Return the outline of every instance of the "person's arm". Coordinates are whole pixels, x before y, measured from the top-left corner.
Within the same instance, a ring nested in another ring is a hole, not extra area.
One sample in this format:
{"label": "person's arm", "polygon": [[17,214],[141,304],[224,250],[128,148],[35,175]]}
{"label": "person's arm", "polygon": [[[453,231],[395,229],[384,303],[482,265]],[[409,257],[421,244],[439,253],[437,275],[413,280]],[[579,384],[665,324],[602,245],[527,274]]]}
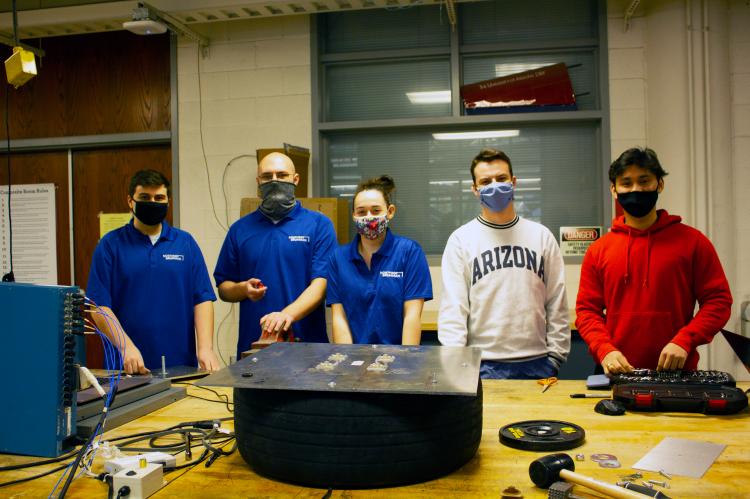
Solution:
{"label": "person's arm", "polygon": [[596,247],[592,245],[587,251],[583,260],[576,304],[576,326],[581,336],[588,345],[590,351],[596,362],[601,363],[605,371],[617,373],[633,370],[625,357],[612,343],[611,336],[607,329],[604,312],[606,308],[601,271],[598,265],[599,256]]}
{"label": "person's arm", "polygon": [[441,267],[442,279],[442,290],[438,321],[438,339],[442,345],[451,346],[467,346],[468,334],[468,324],[470,307],[469,302],[469,279],[467,265],[464,260],[458,239],[454,233],[448,240],[442,259]]}
{"label": "person's arm", "polygon": [[683,367],[689,353],[700,345],[710,343],[715,335],[727,322],[731,315],[732,298],[730,289],[718,256],[711,242],[705,236],[700,235],[696,248],[692,264],[693,284],[693,290],[699,305],[699,311],[690,322],[680,329],[670,343],[667,344],[661,352],[657,369],[679,369]]}
{"label": "person's arm", "polygon": [[237,282],[227,280],[222,282],[218,287],[219,297],[226,302],[239,302],[249,298],[252,301],[257,301],[264,297],[267,289],[258,278],[252,278],[245,281]]}
{"label": "person's arm", "polygon": [[419,345],[421,341],[421,317],[424,299],[412,299],[404,302],[403,309],[403,318],[402,345]]}
{"label": "person's arm", "polygon": [[420,245],[415,241],[411,241],[406,261],[403,294],[404,292],[402,339],[402,345],[419,345],[421,341],[421,316],[424,302],[432,299],[432,285],[429,267],[425,254]]}
{"label": "person's arm", "polygon": [[321,214],[318,219],[312,243],[313,245],[311,257],[311,282],[296,300],[280,311],[268,314],[261,318],[260,322],[262,330],[271,332],[288,331],[293,323],[302,319],[318,307],[325,297],[330,258],[337,245],[336,235],[331,220]]}
{"label": "person's arm", "polygon": [[141,354],[139,350],[132,341],[122,327],[114,312],[109,307],[99,306],[100,312],[96,311],[92,311],[91,315],[99,330],[107,336],[112,343],[120,352],[123,358],[123,368],[127,374],[147,374],[151,371],[146,368]]}
{"label": "person's arm", "polygon": [[548,353],[552,361],[559,367],[567,358],[570,351],[570,332],[569,315],[564,273],[564,263],[558,244],[550,232],[545,255],[545,273],[544,278],[546,290],[545,310],[546,314],[546,326]]}
{"label": "person's arm", "polygon": [[118,267],[117,262],[117,242],[115,232],[111,232],[104,237],[96,247],[92,258],[87,286],[87,298],[99,308],[91,310],[91,317],[98,328],[120,352],[123,358],[123,368],[127,374],[145,374],[150,371],[145,367],[142,355],[122,327],[112,308],[112,292]]}
{"label": "person's arm", "polygon": [[210,371],[214,371],[221,368],[218,358],[213,348],[214,318],[214,309],[212,301],[205,301],[194,306],[194,319],[196,335],[196,349],[198,364],[200,368]]}
{"label": "person's arm", "polygon": [[263,316],[260,320],[262,330],[271,332],[288,331],[293,323],[302,319],[319,306],[325,297],[326,285],[326,278],[317,278],[312,280],[310,284],[300,295],[297,299],[282,310],[277,312],[273,312]]}
{"label": "person's arm", "polygon": [[332,319],[332,342],[338,344],[353,344],[353,339],[346,315],[345,311],[341,303],[331,303]]}
{"label": "person's arm", "polygon": [[245,276],[240,275],[240,259],[236,237],[235,224],[230,229],[222,245],[214,271],[214,276],[220,299],[227,302],[238,302],[248,299],[255,301],[262,299],[266,292],[266,287],[258,278],[239,280]]}

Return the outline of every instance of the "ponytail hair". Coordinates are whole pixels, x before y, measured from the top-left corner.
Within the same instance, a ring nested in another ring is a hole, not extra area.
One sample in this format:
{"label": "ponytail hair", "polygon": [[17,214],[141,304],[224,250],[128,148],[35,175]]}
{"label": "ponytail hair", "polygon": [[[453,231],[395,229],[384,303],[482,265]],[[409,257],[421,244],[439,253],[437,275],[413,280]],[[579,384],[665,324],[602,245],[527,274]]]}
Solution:
{"label": "ponytail hair", "polygon": [[391,204],[391,194],[395,189],[395,184],[393,179],[388,175],[382,175],[380,176],[361,181],[358,185],[353,198],[354,200],[360,192],[367,190],[376,190],[382,193],[387,207]]}

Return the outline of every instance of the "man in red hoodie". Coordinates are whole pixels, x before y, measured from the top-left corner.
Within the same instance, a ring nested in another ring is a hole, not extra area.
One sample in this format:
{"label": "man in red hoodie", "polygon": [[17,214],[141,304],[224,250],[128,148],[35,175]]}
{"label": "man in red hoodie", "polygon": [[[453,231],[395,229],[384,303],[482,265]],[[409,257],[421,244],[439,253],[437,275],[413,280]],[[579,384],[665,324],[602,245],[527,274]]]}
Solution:
{"label": "man in red hoodie", "polygon": [[[664,370],[695,370],[698,362],[697,346],[708,343],[730,318],[732,299],[728,283],[713,245],[701,232],[682,223],[680,217],[655,208],[658,194],[663,192],[665,172],[652,149],[633,148],[625,151],[609,168],[610,189],[613,197],[618,200],[626,215],[615,218],[610,232],[590,246],[583,260],[576,310],[576,325],[594,357],[608,374],[630,372],[634,367]],[[694,315],[696,301],[700,308]]]}

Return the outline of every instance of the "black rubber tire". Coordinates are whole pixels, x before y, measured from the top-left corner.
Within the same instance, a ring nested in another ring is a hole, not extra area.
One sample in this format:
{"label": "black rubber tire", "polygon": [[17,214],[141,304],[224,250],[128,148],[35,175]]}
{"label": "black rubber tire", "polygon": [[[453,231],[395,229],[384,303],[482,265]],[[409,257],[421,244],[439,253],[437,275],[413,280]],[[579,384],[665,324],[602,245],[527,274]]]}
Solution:
{"label": "black rubber tire", "polygon": [[273,479],[313,487],[343,489],[387,487],[427,481],[448,474],[468,462],[476,454],[482,435],[482,388],[480,382],[476,396],[353,393],[339,393],[234,388],[235,432],[240,453],[256,473]]}

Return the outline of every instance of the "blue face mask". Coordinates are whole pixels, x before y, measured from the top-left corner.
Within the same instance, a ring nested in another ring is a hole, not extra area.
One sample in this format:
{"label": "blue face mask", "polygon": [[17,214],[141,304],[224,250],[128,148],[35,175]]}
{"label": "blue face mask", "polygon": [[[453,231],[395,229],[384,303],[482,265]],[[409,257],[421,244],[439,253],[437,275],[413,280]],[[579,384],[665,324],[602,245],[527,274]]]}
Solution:
{"label": "blue face mask", "polygon": [[480,204],[493,212],[500,212],[505,209],[513,198],[514,189],[512,182],[494,182],[479,189],[480,199]]}

